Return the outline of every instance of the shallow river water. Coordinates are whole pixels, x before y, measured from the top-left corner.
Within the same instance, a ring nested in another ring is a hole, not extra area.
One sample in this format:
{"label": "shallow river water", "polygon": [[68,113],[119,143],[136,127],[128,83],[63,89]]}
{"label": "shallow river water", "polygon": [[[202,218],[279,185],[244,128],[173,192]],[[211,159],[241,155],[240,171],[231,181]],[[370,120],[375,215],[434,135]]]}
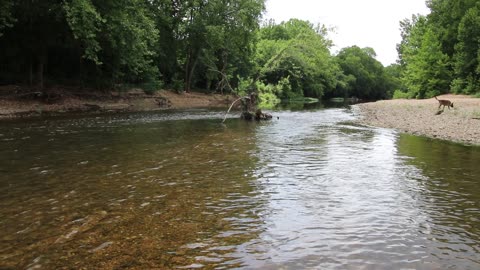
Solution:
{"label": "shallow river water", "polygon": [[293,111],[289,110],[273,111],[274,119],[267,122],[245,122],[233,117],[221,124],[224,112],[200,110],[60,118],[0,122],[0,269],[255,269],[480,269],[480,149],[398,133],[391,130],[359,126],[351,123],[355,116],[349,108],[312,108]]}

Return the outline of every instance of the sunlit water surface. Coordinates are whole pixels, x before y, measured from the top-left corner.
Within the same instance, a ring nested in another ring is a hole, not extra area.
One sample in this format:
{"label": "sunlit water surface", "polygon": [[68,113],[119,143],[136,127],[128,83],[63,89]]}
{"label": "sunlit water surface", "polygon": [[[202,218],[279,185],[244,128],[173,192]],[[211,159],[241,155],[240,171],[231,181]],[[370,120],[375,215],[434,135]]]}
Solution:
{"label": "sunlit water surface", "polygon": [[156,269],[181,268],[231,269],[480,269],[480,149],[396,133],[390,130],[358,126],[350,123],[356,117],[348,107],[291,111],[275,111],[273,121],[257,123],[230,118],[222,125],[223,112],[201,111],[167,112],[91,117],[54,118],[0,123],[0,269]]}

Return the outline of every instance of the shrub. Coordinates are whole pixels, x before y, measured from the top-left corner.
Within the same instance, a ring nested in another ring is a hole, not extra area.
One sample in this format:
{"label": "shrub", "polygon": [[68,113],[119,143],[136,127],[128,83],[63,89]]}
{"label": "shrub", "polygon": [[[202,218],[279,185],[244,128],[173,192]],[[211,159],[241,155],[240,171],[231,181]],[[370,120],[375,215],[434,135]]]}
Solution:
{"label": "shrub", "polygon": [[413,98],[412,94],[407,92],[404,92],[400,90],[395,90],[393,95],[393,99],[409,99]]}

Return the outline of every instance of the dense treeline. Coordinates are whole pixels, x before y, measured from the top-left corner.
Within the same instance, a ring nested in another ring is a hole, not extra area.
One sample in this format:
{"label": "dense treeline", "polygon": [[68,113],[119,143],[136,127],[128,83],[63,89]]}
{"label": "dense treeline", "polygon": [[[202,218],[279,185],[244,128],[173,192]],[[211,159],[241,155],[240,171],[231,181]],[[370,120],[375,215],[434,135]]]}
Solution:
{"label": "dense treeline", "polygon": [[209,92],[235,92],[240,95],[256,89],[264,102],[274,103],[281,99],[348,97],[353,96],[364,99],[384,99],[392,97],[394,89],[396,96],[422,98],[452,91],[456,93],[478,93],[479,74],[480,4],[473,0],[434,0],[427,2],[432,12],[427,16],[414,16],[401,22],[402,42],[398,46],[400,63],[386,67],[376,60],[374,49],[354,46],[342,49],[334,55],[330,52],[334,42],[328,38],[328,28],[297,19],[279,23],[261,22],[266,0],[41,0],[0,0],[0,84],[22,84],[41,89],[53,85],[71,85],[88,88],[121,88],[135,85],[149,91],[165,88],[181,91],[200,89]]}
{"label": "dense treeline", "polygon": [[480,94],[480,3],[476,0],[428,0],[427,5],[432,12],[427,16],[413,15],[411,19],[406,19],[401,22],[402,42],[397,46],[400,58],[400,77],[401,85],[395,92],[395,97],[420,98],[426,98],[449,92],[467,94]]}
{"label": "dense treeline", "polygon": [[255,37],[264,7],[264,0],[44,0],[40,1],[22,0],[0,0],[0,83],[25,83],[42,88],[46,84],[76,84],[102,88],[126,84],[149,86],[156,90],[162,86],[188,90],[194,87],[213,89],[228,89],[229,80],[239,74],[248,74],[252,66],[250,60],[254,51]]}

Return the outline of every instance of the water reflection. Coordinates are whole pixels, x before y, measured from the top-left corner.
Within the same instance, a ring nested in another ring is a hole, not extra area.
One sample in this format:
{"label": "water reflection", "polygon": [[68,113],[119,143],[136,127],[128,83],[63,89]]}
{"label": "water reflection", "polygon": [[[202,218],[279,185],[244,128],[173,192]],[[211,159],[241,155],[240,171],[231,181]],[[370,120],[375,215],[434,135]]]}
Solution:
{"label": "water reflection", "polygon": [[312,109],[274,112],[280,119],[264,122],[244,122],[232,117],[222,126],[223,112],[196,111],[55,119],[4,123],[0,130],[0,268],[45,268],[134,269],[167,268],[322,269],[479,269],[479,226],[479,148],[466,147],[349,124],[353,117],[347,109]]}
{"label": "water reflection", "polygon": [[480,263],[478,254],[480,250],[479,246],[480,232],[480,194],[479,190],[480,160],[480,147],[471,147],[408,135],[401,135],[398,141],[398,151],[407,157],[405,164],[415,172],[416,177],[411,177],[416,181],[417,187],[414,198],[426,216],[425,237],[436,244],[436,249],[432,255],[441,259],[456,258],[454,266],[464,269],[468,269],[471,262]]}
{"label": "water reflection", "polygon": [[[333,110],[323,112],[320,118],[318,114],[305,114],[282,117],[283,122],[262,127],[257,134],[259,157],[258,178],[268,205],[261,216],[265,221],[265,231],[247,245],[254,251],[245,255],[243,264],[248,268],[277,269],[302,269],[306,268],[325,269],[413,269],[442,269],[446,268],[475,269],[479,266],[478,254],[479,226],[478,214],[480,198],[461,192],[453,195],[442,187],[435,195],[431,187],[423,185],[422,181],[435,181],[428,173],[424,174],[421,166],[412,166],[412,161],[425,162],[404,152],[402,145],[405,137],[384,129],[371,129],[343,124],[349,118]],[[471,178],[465,180],[478,190],[479,183]],[[445,222],[446,217],[462,215],[462,219]],[[447,201],[442,207],[438,207],[437,195]],[[466,202],[461,211],[456,210],[460,199]],[[467,170],[466,175],[480,175],[478,171]],[[479,159],[479,152],[467,154],[467,159],[472,156]],[[462,152],[457,152],[449,157],[454,160]],[[440,164],[425,164],[425,167],[434,168]],[[441,147],[446,143],[435,141]],[[468,162],[478,164],[475,159]],[[479,149],[468,148],[475,152]]]}

